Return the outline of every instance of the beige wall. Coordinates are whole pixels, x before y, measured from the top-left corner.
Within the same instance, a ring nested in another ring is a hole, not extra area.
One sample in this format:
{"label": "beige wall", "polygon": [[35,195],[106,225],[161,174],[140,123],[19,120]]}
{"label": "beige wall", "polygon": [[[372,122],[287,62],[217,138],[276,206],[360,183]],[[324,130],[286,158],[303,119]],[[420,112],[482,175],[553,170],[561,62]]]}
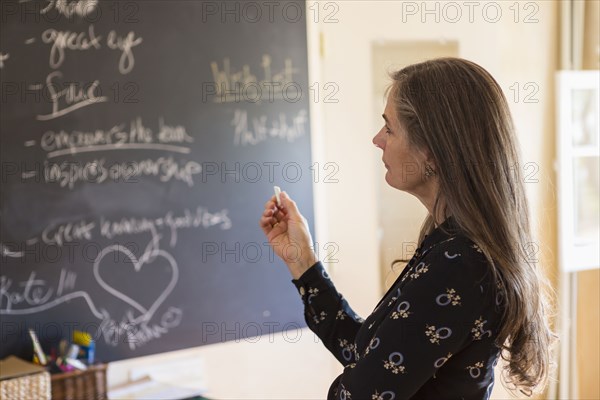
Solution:
{"label": "beige wall", "polygon": [[[577,359],[579,376],[579,394],[581,399],[600,399],[600,382],[598,378],[600,374],[600,270],[596,270],[577,272],[577,280],[579,285],[577,299],[577,349],[578,355]],[[600,69],[600,1],[586,1],[583,58],[583,69]]]}
{"label": "beige wall", "polygon": [[596,0],[586,0],[585,5],[585,25],[584,32],[583,55],[583,69],[600,69],[600,1]]}
{"label": "beige wall", "polygon": [[[403,208],[379,210],[378,187],[384,176],[381,168],[380,153],[370,142],[378,127],[374,122],[371,50],[374,41],[458,41],[459,55],[481,64],[495,76],[507,95],[511,96],[510,87],[517,83],[521,91],[521,101],[511,103],[523,152],[523,162],[535,163],[537,183],[526,184],[533,220],[539,239],[541,259],[550,271],[555,271],[556,233],[553,162],[554,152],[554,110],[553,75],[557,61],[557,2],[538,1],[537,23],[516,23],[508,8],[512,2],[500,2],[504,16],[496,23],[486,22],[477,8],[472,24],[465,14],[458,23],[422,23],[418,14],[402,22],[402,1],[337,1],[336,23],[323,23],[323,17],[333,11],[320,5],[320,24],[309,23],[310,32],[322,31],[324,56],[319,67],[318,46],[311,48],[312,82],[338,84],[337,103],[314,103],[313,117],[316,161],[337,162],[339,183],[316,184],[317,230],[316,240],[321,243],[332,241],[338,244],[337,263],[329,265],[330,273],[338,288],[358,313],[366,318],[382,294],[380,227],[379,221],[387,216],[402,217]],[[330,382],[341,369],[319,342],[315,344],[311,333],[306,333],[298,344],[279,343],[229,343],[188,350],[185,354],[205,360],[209,394],[217,398],[324,398]],[[127,378],[127,372],[137,364],[158,362],[165,356],[115,363],[109,369],[110,385]],[[523,86],[530,81],[538,86],[537,103],[523,103]],[[406,226],[405,236],[415,235],[419,226]],[[495,393],[496,398],[506,398],[498,382]],[[253,361],[236,363],[242,356]],[[410,201],[402,192],[397,197]],[[308,15],[310,21],[315,16],[312,10]]]}
{"label": "beige wall", "polygon": [[598,378],[600,374],[600,293],[599,289],[600,277],[600,270],[596,270],[584,271],[577,273],[579,290],[578,296],[577,327],[578,332],[577,337],[577,358],[579,378],[579,395],[581,399],[600,399],[600,382]]}

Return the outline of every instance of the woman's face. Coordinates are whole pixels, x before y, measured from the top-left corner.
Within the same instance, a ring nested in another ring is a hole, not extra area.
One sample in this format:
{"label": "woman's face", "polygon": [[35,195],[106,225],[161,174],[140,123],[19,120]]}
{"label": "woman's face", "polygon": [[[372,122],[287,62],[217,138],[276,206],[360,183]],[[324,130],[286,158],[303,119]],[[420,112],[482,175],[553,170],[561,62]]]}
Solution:
{"label": "woman's face", "polygon": [[[426,158],[424,154],[415,150],[410,147],[406,131],[401,125],[398,120],[393,106],[392,93],[390,93],[383,115],[384,125],[372,140],[375,145],[383,150],[382,160],[387,170],[385,177],[387,183],[394,188],[416,195],[423,194],[425,188],[424,169]],[[433,165],[430,161],[428,164]]]}

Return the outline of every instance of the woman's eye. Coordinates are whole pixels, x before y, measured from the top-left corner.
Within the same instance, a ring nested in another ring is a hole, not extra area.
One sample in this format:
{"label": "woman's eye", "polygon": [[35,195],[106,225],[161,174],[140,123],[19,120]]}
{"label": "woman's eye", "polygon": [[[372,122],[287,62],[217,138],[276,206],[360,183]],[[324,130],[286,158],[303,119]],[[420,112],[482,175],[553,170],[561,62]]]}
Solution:
{"label": "woman's eye", "polygon": [[387,134],[391,134],[392,133],[390,129],[388,128],[390,127],[385,126],[385,129]]}

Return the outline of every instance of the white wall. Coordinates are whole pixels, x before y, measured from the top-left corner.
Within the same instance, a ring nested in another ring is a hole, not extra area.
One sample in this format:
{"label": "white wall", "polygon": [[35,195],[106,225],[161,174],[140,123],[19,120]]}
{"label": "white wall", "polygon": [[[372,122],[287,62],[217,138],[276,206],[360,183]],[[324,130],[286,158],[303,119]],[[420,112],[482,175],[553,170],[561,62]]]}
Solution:
{"label": "white wall", "polygon": [[[550,232],[540,236],[542,256],[552,265],[555,256],[546,248],[551,241],[554,213],[552,160],[554,149],[552,80],[557,58],[557,8],[555,2],[537,1],[534,8],[520,9],[519,22],[515,23],[515,13],[509,8],[514,2],[496,2],[503,15],[496,23],[485,21],[494,18],[493,5],[484,17],[482,10],[488,2],[478,2],[471,22],[464,2],[456,2],[463,15],[457,23],[444,22],[444,17],[455,18],[454,10],[444,7],[445,2],[427,2],[428,9],[439,7],[440,22],[436,24],[434,14],[425,15],[427,23],[421,22],[421,13],[406,15],[407,6],[421,7],[422,2],[378,1],[338,1],[309,4],[309,20],[311,68],[311,83],[319,82],[321,87],[329,81],[338,85],[337,104],[317,102],[312,109],[315,161],[334,162],[339,166],[338,183],[319,183],[315,186],[317,243],[335,242],[340,250],[334,257],[340,262],[329,264],[331,277],[356,311],[366,318],[382,294],[378,238],[379,212],[394,212],[390,210],[378,210],[377,182],[384,179],[380,166],[380,152],[370,142],[378,127],[373,127],[371,45],[374,41],[419,40],[458,40],[460,56],[475,61],[491,72],[508,96],[513,96],[510,88],[516,82],[521,89],[521,101],[511,103],[524,155],[523,162],[533,162],[538,166],[537,183],[527,184],[534,220],[540,231]],[[341,369],[320,343],[315,343],[313,334],[304,330],[301,340],[294,344],[284,340],[231,343],[207,346],[177,353],[203,359],[210,396],[217,398],[325,398],[329,384]],[[157,356],[114,363],[109,367],[109,386],[127,380],[127,372],[136,365],[159,362],[170,355]],[[535,103],[523,103],[523,85],[531,81],[539,87]],[[323,33],[324,58],[319,60],[318,31]],[[539,22],[523,23],[523,18],[532,12]],[[338,19],[337,23],[324,23],[326,15]],[[319,9],[318,23],[313,22]]]}

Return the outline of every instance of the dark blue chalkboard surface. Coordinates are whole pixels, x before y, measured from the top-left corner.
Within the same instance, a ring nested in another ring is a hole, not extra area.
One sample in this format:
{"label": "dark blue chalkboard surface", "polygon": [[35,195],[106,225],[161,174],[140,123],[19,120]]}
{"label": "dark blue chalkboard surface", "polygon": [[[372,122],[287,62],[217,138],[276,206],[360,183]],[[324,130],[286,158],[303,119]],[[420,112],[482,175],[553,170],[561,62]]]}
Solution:
{"label": "dark blue chalkboard surface", "polygon": [[141,1],[68,0],[2,0],[0,38],[1,121],[0,126],[1,185],[0,190],[0,280],[1,356],[31,352],[26,330],[32,327],[47,346],[71,335],[75,329],[91,332],[96,342],[98,359],[109,361],[231,340],[267,340],[276,333],[295,341],[296,329],[305,326],[301,303],[285,265],[271,252],[257,223],[275,184],[293,196],[312,225],[313,216],[305,3],[301,1],[256,2],[153,0]]}

